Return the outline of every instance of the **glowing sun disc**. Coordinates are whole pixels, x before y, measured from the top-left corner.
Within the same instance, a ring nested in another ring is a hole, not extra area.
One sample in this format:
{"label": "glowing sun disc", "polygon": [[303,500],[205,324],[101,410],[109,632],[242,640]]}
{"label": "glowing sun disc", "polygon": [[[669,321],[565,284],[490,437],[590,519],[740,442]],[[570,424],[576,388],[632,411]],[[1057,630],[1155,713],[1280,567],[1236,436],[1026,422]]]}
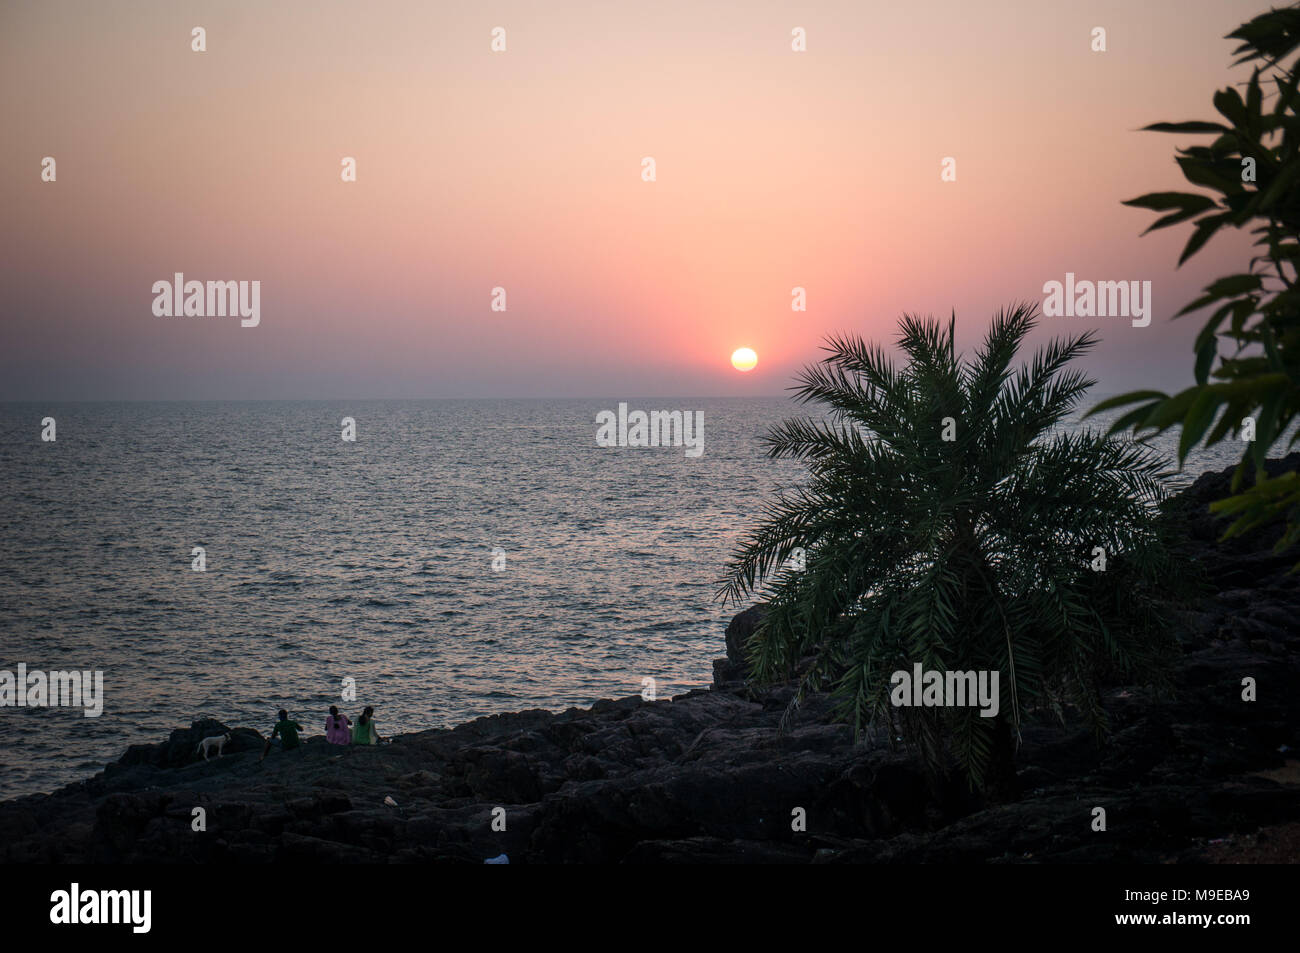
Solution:
{"label": "glowing sun disc", "polygon": [[744,372],[750,371],[756,366],[758,358],[755,351],[747,347],[743,347],[736,350],[731,356],[731,364],[738,370]]}

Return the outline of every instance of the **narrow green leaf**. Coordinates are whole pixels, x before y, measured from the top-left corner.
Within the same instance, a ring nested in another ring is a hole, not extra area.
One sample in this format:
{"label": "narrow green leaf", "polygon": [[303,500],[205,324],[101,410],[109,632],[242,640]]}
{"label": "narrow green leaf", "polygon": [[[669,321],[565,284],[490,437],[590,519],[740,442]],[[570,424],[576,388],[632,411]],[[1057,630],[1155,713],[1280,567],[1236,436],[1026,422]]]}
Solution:
{"label": "narrow green leaf", "polygon": [[1226,221],[1231,215],[1225,212],[1225,214],[1203,218],[1197,224],[1196,228],[1184,249],[1177,264],[1180,266],[1199,250]]}
{"label": "narrow green leaf", "polygon": [[1213,388],[1204,387],[1192,403],[1184,420],[1178,448],[1178,458],[1180,467],[1184,463],[1191,448],[1195,446],[1214,420],[1215,414],[1223,399]]}
{"label": "narrow green leaf", "polygon": [[1209,373],[1218,352],[1218,340],[1213,334],[1204,339],[1203,343],[1198,347],[1195,368],[1195,377],[1198,385],[1203,387],[1207,385]]}
{"label": "narrow green leaf", "polygon": [[1151,390],[1139,390],[1115,396],[1102,401],[1090,409],[1084,416],[1086,418],[1101,412],[1141,401],[1148,401],[1153,399],[1162,400],[1168,400],[1168,395],[1162,392]]}
{"label": "narrow green leaf", "polygon": [[1171,133],[1225,133],[1233,130],[1218,123],[1199,121],[1187,121],[1177,123],[1159,122],[1143,127],[1141,131],[1151,131]]}
{"label": "narrow green leaf", "polygon": [[1174,209],[1198,212],[1207,210],[1216,206],[1215,200],[1207,196],[1195,193],[1167,192],[1147,194],[1134,199],[1122,201],[1123,205],[1150,209],[1154,211],[1163,211]]}

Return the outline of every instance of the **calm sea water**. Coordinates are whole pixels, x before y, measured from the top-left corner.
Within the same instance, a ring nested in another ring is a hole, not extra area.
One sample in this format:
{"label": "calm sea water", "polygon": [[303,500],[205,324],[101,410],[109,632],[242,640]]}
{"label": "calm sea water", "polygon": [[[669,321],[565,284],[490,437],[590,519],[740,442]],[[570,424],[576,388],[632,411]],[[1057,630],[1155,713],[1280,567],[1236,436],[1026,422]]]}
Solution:
{"label": "calm sea water", "polygon": [[[458,723],[483,714],[534,707],[557,709],[640,692],[648,676],[661,698],[707,684],[731,613],[713,600],[717,578],[738,535],[750,526],[775,485],[797,482],[803,470],[765,458],[758,437],[799,407],[786,399],[664,399],[627,400],[631,408],[704,411],[705,454],[689,459],[681,448],[608,449],[595,446],[595,415],[616,401],[466,401],[6,404],[0,410],[0,669],[103,669],[105,708],[97,719],[72,709],[0,709],[0,798],[50,790],[98,771],[133,742],[152,742],[204,715],[267,732],[281,706],[316,734],[331,703],[353,715],[372,704],[383,735]],[[1189,465],[1191,474],[1233,462],[1231,447]],[[56,417],[57,441],[39,440],[41,417]],[[339,702],[343,678],[355,678],[357,701]],[[344,416],[357,420],[355,444],[339,438]],[[195,546],[206,549],[206,572],[191,570]],[[493,569],[494,551],[504,552],[504,568]]]}

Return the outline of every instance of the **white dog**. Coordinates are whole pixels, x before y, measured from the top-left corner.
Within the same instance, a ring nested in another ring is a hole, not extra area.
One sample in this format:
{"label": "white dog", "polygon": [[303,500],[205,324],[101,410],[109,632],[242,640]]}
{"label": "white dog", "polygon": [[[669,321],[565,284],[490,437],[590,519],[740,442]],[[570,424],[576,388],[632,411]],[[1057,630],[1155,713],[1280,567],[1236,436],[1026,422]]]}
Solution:
{"label": "white dog", "polygon": [[217,757],[221,757],[224,744],[232,738],[229,732],[228,734],[211,736],[203,739],[196,749],[196,753],[202,750],[204,761],[208,760],[209,751],[214,747],[217,752]]}

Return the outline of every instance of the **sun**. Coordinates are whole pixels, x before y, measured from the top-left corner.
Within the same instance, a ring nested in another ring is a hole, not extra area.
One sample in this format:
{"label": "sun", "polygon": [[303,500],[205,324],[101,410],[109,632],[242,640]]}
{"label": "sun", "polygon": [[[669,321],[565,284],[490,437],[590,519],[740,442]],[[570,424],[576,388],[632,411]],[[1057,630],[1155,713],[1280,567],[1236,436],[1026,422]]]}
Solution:
{"label": "sun", "polygon": [[746,347],[742,347],[734,351],[731,357],[731,363],[738,371],[747,372],[751,370],[756,366],[758,358],[756,352],[750,348]]}

